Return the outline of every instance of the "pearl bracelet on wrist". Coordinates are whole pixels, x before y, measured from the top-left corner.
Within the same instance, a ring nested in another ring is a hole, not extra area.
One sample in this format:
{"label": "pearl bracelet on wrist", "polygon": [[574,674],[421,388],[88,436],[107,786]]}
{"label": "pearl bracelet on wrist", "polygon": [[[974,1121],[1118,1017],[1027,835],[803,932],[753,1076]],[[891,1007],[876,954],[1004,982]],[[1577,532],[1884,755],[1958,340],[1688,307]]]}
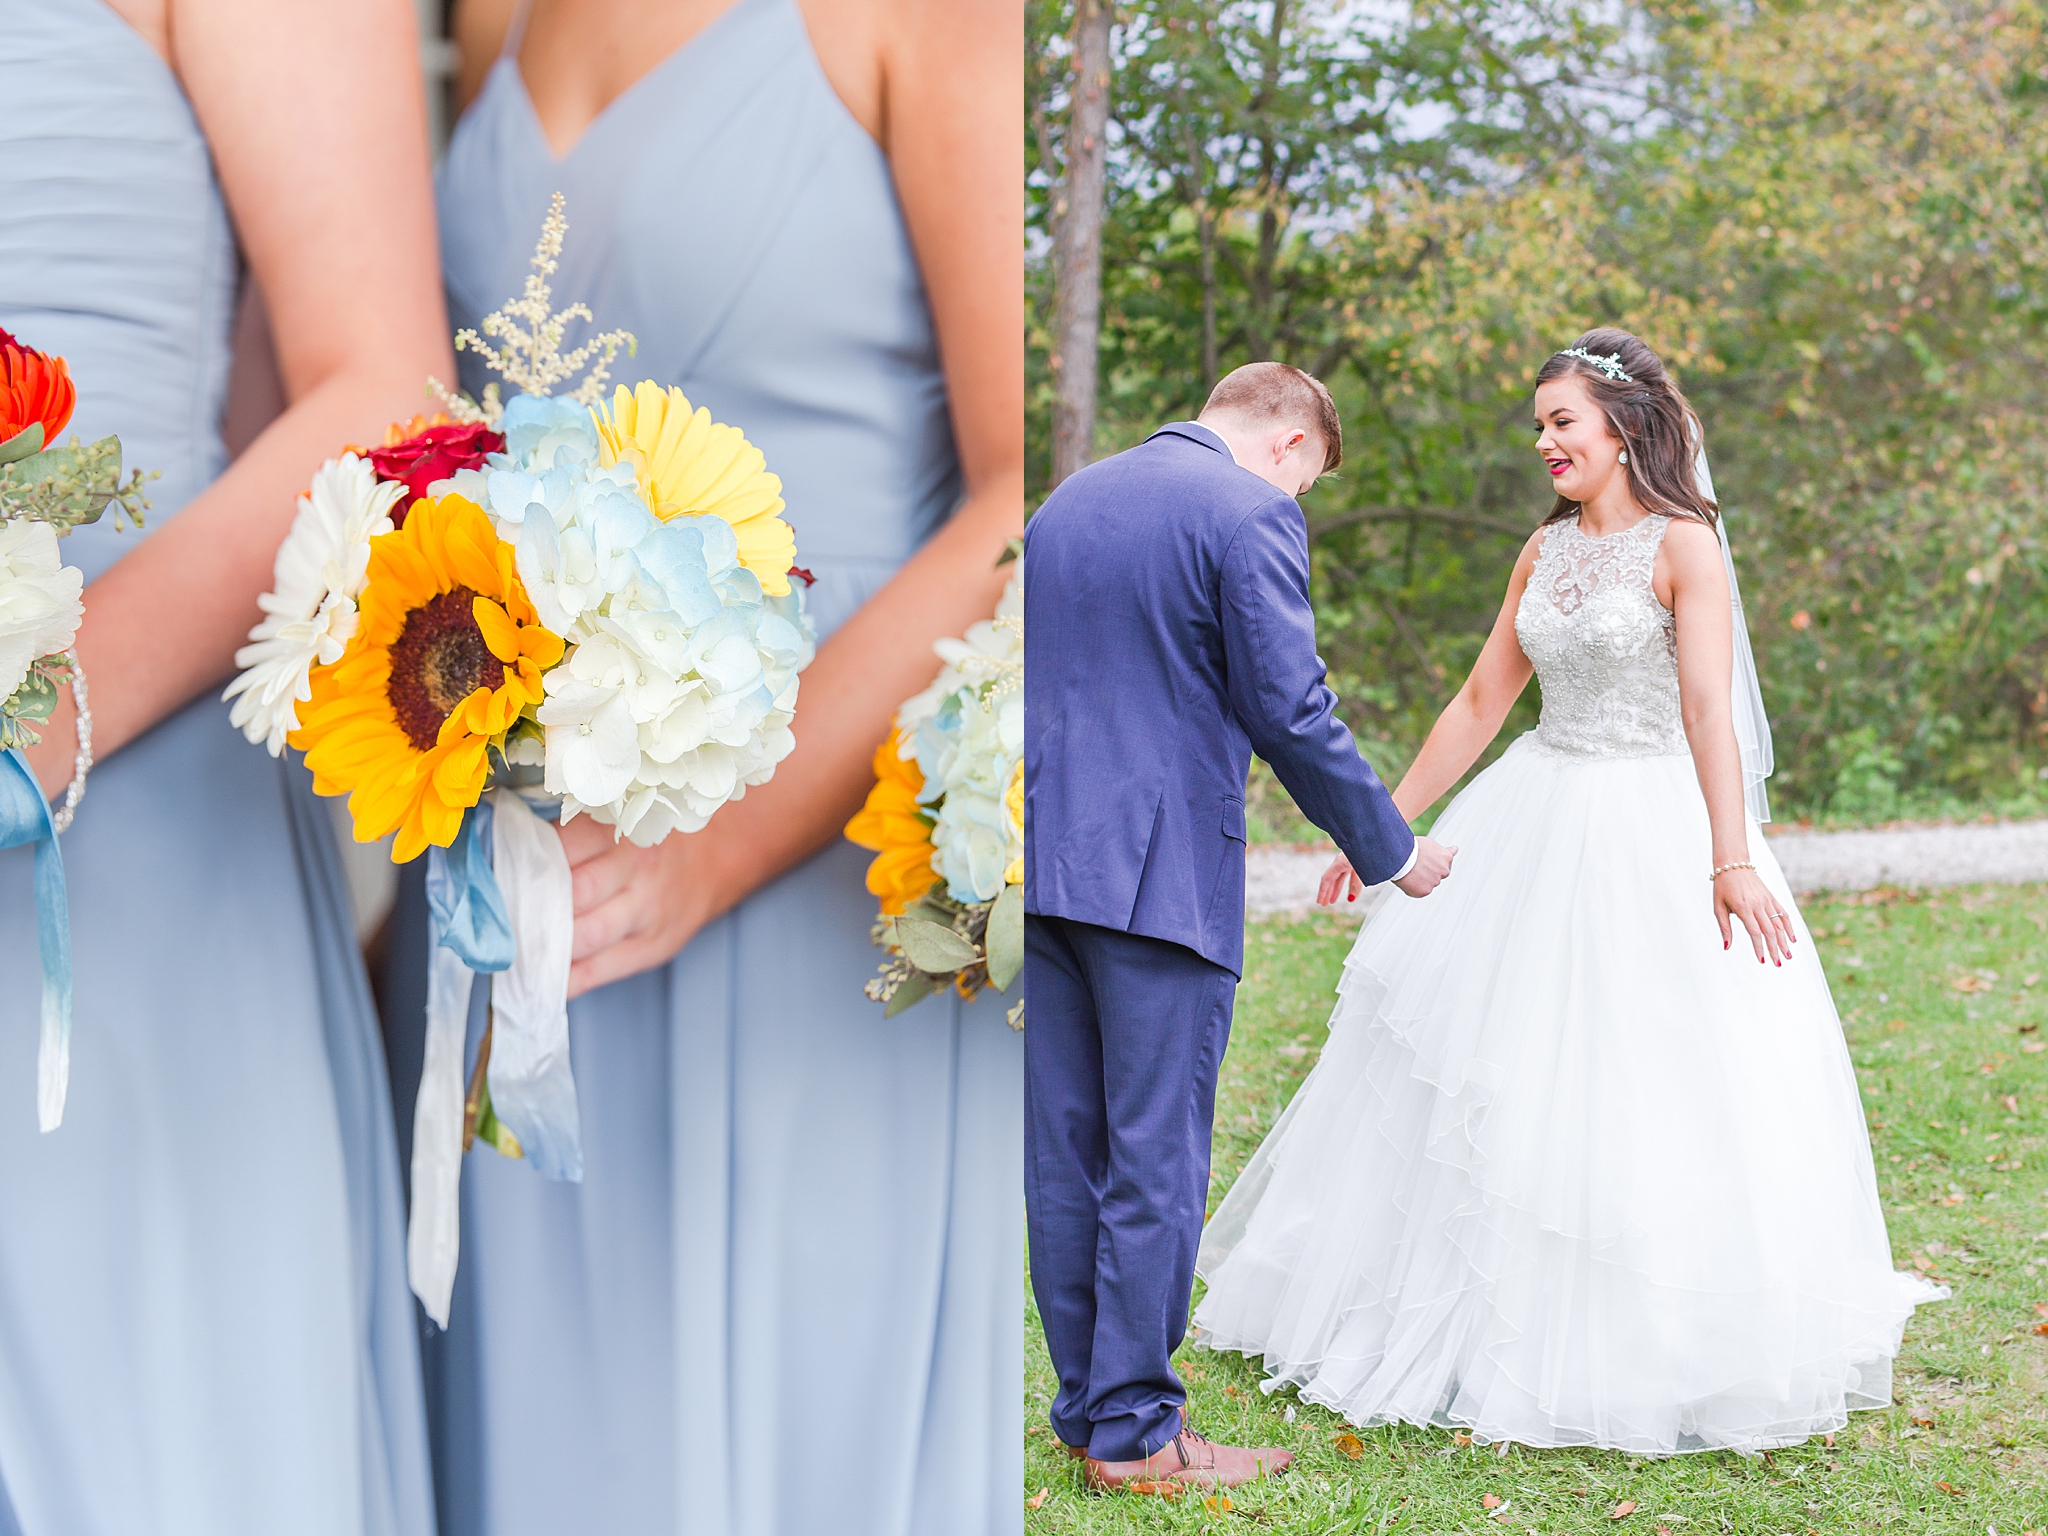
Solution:
{"label": "pearl bracelet on wrist", "polygon": [[1755,870],[1756,866],[1752,862],[1740,861],[1722,865],[1714,869],[1710,877],[1710,883],[1724,873],[1740,869]]}
{"label": "pearl bracelet on wrist", "polygon": [[52,814],[53,829],[60,834],[70,829],[77,807],[84,795],[87,776],[93,764],[92,741],[92,721],[85,675],[74,651],[69,658],[70,682],[76,707],[76,751],[73,774],[62,803]]}

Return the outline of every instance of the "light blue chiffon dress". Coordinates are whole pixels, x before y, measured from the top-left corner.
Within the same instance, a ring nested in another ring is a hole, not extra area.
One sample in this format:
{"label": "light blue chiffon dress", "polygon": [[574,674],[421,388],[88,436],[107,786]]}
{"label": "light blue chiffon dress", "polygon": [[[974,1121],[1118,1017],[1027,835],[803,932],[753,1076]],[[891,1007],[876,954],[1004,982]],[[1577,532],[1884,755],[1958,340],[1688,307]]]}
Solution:
{"label": "light blue chiffon dress", "polygon": [[[582,1184],[551,1183],[490,1151],[466,1159],[460,1267],[449,1329],[430,1368],[444,1536],[553,1536],[579,1530],[631,1536],[979,1536],[1022,1529],[1022,1040],[1005,1026],[1002,999],[929,1001],[892,1020],[860,992],[877,965],[863,851],[842,843],[763,889],[662,967],[571,1004],[571,1037],[586,1160]],[[587,301],[601,326],[631,329],[640,349],[616,374],[669,384],[747,432],[782,479],[821,636],[845,621],[956,508],[962,491],[932,321],[885,157],[839,101],[818,66],[794,0],[743,0],[618,99],[559,163],[542,135],[514,61],[501,60],[454,138],[441,175],[442,244],[453,316],[468,325],[518,292],[551,193],[565,193],[569,228],[554,301]],[[426,920],[416,882],[401,913],[393,1029],[419,1038]],[[394,1044],[394,1067],[407,1095],[417,1075]]]}
{"label": "light blue chiffon dress", "polygon": [[[29,848],[0,853],[0,1477],[27,1536],[427,1536],[434,1523],[416,1340],[404,1275],[401,1197],[380,1040],[328,822],[303,770],[245,742],[210,695],[98,764],[63,845],[75,965],[75,1032],[65,1122],[41,1136],[35,1111],[38,969]],[[158,469],[147,536],[96,525],[62,541],[89,580],[170,520],[222,470],[221,412],[240,259],[201,131],[169,68],[101,0],[0,0],[0,326],[68,360],[79,394],[72,428],[87,439],[118,432],[131,465]]]}

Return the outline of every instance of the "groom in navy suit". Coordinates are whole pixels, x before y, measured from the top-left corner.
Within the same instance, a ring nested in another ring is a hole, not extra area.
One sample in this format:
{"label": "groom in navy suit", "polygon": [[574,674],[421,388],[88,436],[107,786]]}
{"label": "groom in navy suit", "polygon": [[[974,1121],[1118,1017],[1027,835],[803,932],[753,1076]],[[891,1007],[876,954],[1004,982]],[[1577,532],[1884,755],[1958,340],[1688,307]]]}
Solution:
{"label": "groom in navy suit", "polygon": [[1412,834],[1340,719],[1315,647],[1306,526],[1296,498],[1341,459],[1341,427],[1326,389],[1304,372],[1270,361],[1237,369],[1216,387],[1197,422],[1166,425],[1140,446],[1084,469],[1057,488],[1026,531],[1026,1173],[1033,1286],[1059,1385],[1050,1422],[1095,1487],[1174,1493],[1184,1482],[1230,1484],[1285,1468],[1288,1452],[1212,1445],[1185,1424],[1185,1391],[1169,1360],[1185,1332],[1209,1174],[1214,1094],[1243,956],[1246,776],[1253,751],[1268,762],[1306,816],[1333,837],[1361,879],[1424,895],[1449,871],[1450,851]]}

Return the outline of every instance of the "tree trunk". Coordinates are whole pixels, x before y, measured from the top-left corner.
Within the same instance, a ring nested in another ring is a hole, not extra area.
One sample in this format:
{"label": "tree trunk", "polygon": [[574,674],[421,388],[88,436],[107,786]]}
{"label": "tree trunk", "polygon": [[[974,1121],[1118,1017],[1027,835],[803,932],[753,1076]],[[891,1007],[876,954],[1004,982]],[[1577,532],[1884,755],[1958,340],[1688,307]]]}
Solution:
{"label": "tree trunk", "polygon": [[1208,200],[1204,198],[1197,206],[1200,241],[1200,280],[1202,291],[1202,362],[1204,396],[1218,384],[1217,288],[1215,254],[1216,216]]}
{"label": "tree trunk", "polygon": [[1095,427],[1101,296],[1101,243],[1106,177],[1106,130],[1110,106],[1112,0],[1075,0],[1074,73],[1065,143],[1065,170],[1054,250],[1055,330],[1052,363],[1055,380],[1052,485],[1091,462]]}

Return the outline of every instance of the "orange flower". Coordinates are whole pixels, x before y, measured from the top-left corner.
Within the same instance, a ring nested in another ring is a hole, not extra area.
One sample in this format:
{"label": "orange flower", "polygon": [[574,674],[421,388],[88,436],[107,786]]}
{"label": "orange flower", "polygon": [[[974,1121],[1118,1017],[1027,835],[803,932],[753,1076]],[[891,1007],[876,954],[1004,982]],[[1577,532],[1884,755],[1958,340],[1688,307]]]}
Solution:
{"label": "orange flower", "polygon": [[45,354],[24,345],[0,327],[0,443],[4,443],[34,424],[42,425],[44,445],[51,445],[70,419],[75,405],[75,389],[64,359]]}
{"label": "orange flower", "polygon": [[880,899],[883,916],[899,916],[937,882],[929,820],[916,799],[924,783],[917,763],[899,757],[900,733],[893,730],[874,755],[873,764],[877,780],[862,810],[849,822],[844,832],[850,841],[879,853],[867,872],[867,888]]}

